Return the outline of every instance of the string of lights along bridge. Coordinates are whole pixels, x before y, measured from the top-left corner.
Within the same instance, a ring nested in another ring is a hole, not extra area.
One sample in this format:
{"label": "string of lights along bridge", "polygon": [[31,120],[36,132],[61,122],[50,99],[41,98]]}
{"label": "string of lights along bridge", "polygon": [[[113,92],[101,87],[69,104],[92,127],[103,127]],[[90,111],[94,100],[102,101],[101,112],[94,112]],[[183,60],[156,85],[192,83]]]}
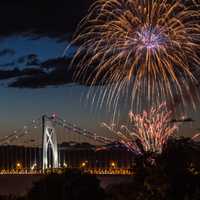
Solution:
{"label": "string of lights along bridge", "polygon": [[58,172],[66,168],[78,168],[91,173],[98,174],[132,174],[131,170],[134,163],[134,159],[132,153],[120,147],[120,145],[112,134],[106,137],[101,134],[101,136],[81,128],[74,124],[67,122],[54,114],[51,116],[44,115],[36,119],[25,125],[20,129],[16,130],[11,134],[0,139],[0,174],[35,174],[46,173],[53,170]]}

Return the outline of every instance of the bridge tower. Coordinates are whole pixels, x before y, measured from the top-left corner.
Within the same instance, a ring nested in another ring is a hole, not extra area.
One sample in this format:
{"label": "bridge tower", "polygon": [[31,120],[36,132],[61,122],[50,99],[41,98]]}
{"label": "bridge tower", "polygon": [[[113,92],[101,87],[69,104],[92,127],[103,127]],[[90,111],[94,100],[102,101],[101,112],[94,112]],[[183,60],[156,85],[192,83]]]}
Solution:
{"label": "bridge tower", "polygon": [[57,138],[54,126],[53,125],[52,118],[49,117],[45,115],[42,116],[43,135],[43,145],[42,143],[43,147],[43,157],[42,166],[43,170],[47,169],[48,167],[49,160],[48,151],[49,147],[52,151],[52,156],[53,160],[52,162],[53,166],[51,167],[56,168],[58,168],[58,151]]}

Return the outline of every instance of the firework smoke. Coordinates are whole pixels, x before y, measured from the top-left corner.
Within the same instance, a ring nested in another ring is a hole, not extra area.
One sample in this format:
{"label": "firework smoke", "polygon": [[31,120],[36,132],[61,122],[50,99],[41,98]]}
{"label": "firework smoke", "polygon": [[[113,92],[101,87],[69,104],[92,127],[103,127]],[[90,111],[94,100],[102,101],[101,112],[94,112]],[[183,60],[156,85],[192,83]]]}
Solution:
{"label": "firework smoke", "polygon": [[138,154],[142,154],[143,152],[147,152],[162,153],[163,147],[166,143],[169,138],[178,130],[178,125],[171,122],[172,116],[172,112],[167,110],[166,103],[162,103],[158,108],[151,108],[149,112],[145,111],[141,114],[135,114],[131,112],[129,114],[131,125],[130,127],[123,125],[118,130],[113,123],[111,126],[103,122],[103,126],[107,128],[111,131],[116,134],[120,142],[126,146],[130,150]]}
{"label": "firework smoke", "polygon": [[105,99],[109,106],[113,106],[117,107],[120,97],[130,99],[131,110],[141,110],[143,103],[150,106],[155,105],[159,106],[160,102],[167,101],[172,105],[176,104],[177,95],[183,108],[187,102],[192,102],[195,108],[197,80],[196,76],[199,72],[200,59],[198,53],[200,49],[200,15],[199,8],[196,1],[190,1],[164,0],[97,0],[91,7],[89,13],[81,22],[76,33],[72,44],[79,46],[72,62],[72,66],[76,67],[76,79],[80,79],[91,86],[96,85],[106,85],[106,89],[102,90],[98,95],[103,102]]}

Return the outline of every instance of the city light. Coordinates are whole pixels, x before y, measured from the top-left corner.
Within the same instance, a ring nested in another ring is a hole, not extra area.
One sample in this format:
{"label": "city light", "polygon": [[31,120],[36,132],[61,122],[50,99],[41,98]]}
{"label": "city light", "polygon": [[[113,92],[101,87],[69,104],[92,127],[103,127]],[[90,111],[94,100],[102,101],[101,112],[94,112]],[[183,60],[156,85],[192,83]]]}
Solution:
{"label": "city light", "polygon": [[116,167],[116,163],[115,162],[111,162],[111,167],[115,168]]}
{"label": "city light", "polygon": [[19,162],[16,163],[16,168],[17,170],[21,170],[22,168],[22,164]]}
{"label": "city light", "polygon": [[31,166],[31,170],[34,170],[37,166],[37,164],[35,163]]}
{"label": "city light", "polygon": [[86,167],[87,163],[89,162],[87,161],[83,161],[81,164],[82,169],[83,168]]}
{"label": "city light", "polygon": [[63,165],[66,169],[68,166],[66,162],[65,161]]}

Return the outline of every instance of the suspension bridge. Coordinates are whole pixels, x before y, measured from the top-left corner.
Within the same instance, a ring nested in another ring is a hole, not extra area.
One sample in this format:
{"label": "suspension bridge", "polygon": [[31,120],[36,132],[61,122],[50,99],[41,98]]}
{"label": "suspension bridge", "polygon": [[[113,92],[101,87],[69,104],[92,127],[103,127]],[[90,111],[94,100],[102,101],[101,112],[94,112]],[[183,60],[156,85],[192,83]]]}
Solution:
{"label": "suspension bridge", "polygon": [[59,172],[66,168],[78,168],[93,174],[132,174],[131,168],[132,168],[134,160],[131,153],[121,148],[115,137],[111,135],[107,136],[100,135],[81,128],[75,124],[70,123],[54,114],[50,116],[44,115],[36,119],[25,125],[20,129],[14,131],[10,134],[0,139],[0,174],[40,174],[47,173],[52,171]]}

